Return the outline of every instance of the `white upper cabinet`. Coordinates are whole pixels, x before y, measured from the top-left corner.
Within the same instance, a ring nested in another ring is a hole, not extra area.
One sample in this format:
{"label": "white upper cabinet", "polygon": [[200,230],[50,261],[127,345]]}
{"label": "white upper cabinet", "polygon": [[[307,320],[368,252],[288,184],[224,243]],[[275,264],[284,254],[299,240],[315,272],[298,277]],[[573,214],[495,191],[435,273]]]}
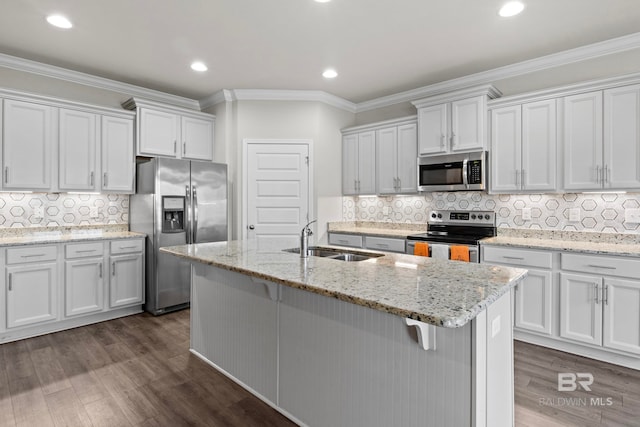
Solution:
{"label": "white upper cabinet", "polygon": [[633,85],[564,97],[564,156],[564,189],[569,190],[624,190],[640,188],[640,85]]}
{"label": "white upper cabinet", "polygon": [[343,136],[343,195],[375,194],[375,179],[376,175],[375,164],[376,155],[375,136],[375,131],[369,131],[347,135]]}
{"label": "white upper cabinet", "polygon": [[418,154],[423,156],[459,152],[465,152],[486,149],[486,112],[488,99],[498,97],[501,93],[491,86],[487,85],[478,88],[474,88],[436,96],[412,102],[416,106],[418,113]]}
{"label": "white upper cabinet", "polygon": [[122,104],[126,109],[137,109],[137,155],[154,157],[158,156],[165,157],[212,161],[214,145],[214,124],[215,116],[197,111],[181,108],[146,100],[132,98]]}
{"label": "white upper cabinet", "polygon": [[556,179],[556,156],[557,144],[556,105],[555,100],[547,100],[497,108],[491,110],[491,148],[490,152],[492,163],[491,191],[495,193],[506,192],[535,191],[540,192],[551,192],[557,190]]}
{"label": "white upper cabinet", "polygon": [[640,189],[640,85],[633,85],[604,91],[604,143],[603,159],[605,172],[604,181],[604,189]]}
{"label": "white upper cabinet", "polygon": [[65,109],[59,109],[59,140],[58,189],[65,191],[93,191],[96,187],[96,176],[97,114]]}
{"label": "white upper cabinet", "polygon": [[5,99],[3,109],[3,154],[2,158],[3,188],[7,190],[33,190],[46,191],[52,189],[51,164],[52,148],[56,139],[55,124],[56,109],[50,106],[10,99]]}
{"label": "white upper cabinet", "polygon": [[413,193],[417,192],[417,127],[415,123],[411,123],[398,126],[389,127],[377,130],[376,140],[377,176],[377,194],[390,194]]}
{"label": "white upper cabinet", "polygon": [[134,122],[133,118],[126,118],[107,116],[103,116],[101,130],[102,171],[101,178],[101,190],[105,192],[130,193],[134,193],[134,172],[135,168],[134,147]]}
{"label": "white upper cabinet", "polygon": [[181,125],[182,143],[182,158],[190,159],[209,160],[213,160],[213,145],[214,125],[213,121],[190,117],[182,117]]}

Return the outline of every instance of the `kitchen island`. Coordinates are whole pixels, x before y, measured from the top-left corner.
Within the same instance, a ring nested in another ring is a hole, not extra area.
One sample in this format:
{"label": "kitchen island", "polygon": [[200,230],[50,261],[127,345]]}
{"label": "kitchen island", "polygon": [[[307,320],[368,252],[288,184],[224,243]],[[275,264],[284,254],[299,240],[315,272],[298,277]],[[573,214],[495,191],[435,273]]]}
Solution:
{"label": "kitchen island", "polygon": [[283,251],[282,242],[274,241],[266,247],[254,241],[233,241],[170,247],[163,251],[192,261],[191,344],[193,352],[300,425],[315,426],[401,425],[410,426],[509,426],[513,419],[513,368],[511,324],[511,290],[526,274],[526,270],[392,254],[357,262],[348,262],[318,257],[301,258],[296,254]]}

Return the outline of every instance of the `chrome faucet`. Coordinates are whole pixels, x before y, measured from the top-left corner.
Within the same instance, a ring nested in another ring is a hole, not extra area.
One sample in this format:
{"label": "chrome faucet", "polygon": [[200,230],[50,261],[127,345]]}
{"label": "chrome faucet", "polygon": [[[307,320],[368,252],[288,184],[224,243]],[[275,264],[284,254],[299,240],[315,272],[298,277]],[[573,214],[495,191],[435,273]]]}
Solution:
{"label": "chrome faucet", "polygon": [[301,258],[307,258],[308,256],[308,236],[313,235],[312,230],[308,226],[315,222],[318,220],[313,220],[305,225],[301,232],[300,243],[300,254]]}

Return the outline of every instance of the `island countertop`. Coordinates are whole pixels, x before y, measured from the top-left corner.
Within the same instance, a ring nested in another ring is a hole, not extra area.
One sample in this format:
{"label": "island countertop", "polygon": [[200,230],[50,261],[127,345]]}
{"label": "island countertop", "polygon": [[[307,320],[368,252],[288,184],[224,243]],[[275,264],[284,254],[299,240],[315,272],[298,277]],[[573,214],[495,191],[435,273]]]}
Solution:
{"label": "island countertop", "polygon": [[[348,262],[313,256],[302,258],[297,254],[282,251],[290,247],[283,241],[275,241],[267,248],[258,246],[255,240],[245,240],[164,247],[160,251],[193,261],[244,274],[256,278],[296,288],[439,326],[452,328],[464,326],[526,276],[526,270],[521,269],[387,253],[380,257],[358,262]],[[348,252],[367,252],[359,249]]]}

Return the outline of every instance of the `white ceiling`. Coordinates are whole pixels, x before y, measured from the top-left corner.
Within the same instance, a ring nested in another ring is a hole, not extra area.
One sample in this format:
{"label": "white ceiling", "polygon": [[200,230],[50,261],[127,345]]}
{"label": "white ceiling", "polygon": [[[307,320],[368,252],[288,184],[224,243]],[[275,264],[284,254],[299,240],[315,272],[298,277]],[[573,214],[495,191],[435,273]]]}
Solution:
{"label": "white ceiling", "polygon": [[[306,0],[4,0],[0,9],[0,53],[37,61],[194,99],[203,99],[223,89],[286,89],[321,90],[357,103],[594,43],[640,32],[640,0],[525,0],[525,12],[514,18],[500,18],[496,13],[503,0],[335,0],[324,4]],[[54,12],[63,13],[73,21],[75,27],[70,30],[55,29],[46,23],[45,16]],[[205,74],[194,73],[188,66],[197,58],[210,66]],[[325,67],[333,67],[341,74],[332,81],[323,80],[321,73]]]}

